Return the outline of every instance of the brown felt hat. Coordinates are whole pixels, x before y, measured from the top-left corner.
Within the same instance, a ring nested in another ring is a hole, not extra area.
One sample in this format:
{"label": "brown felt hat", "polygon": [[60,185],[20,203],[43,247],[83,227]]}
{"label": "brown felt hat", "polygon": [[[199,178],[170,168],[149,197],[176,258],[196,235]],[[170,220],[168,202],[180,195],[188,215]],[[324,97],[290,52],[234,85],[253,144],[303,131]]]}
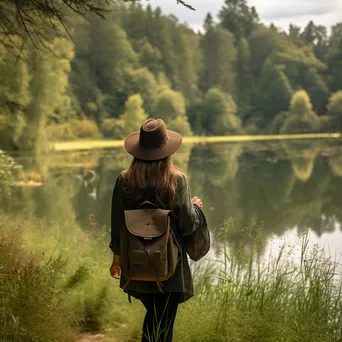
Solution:
{"label": "brown felt hat", "polygon": [[182,136],[175,132],[167,129],[163,120],[159,119],[148,119],[142,125],[140,131],[133,132],[126,137],[124,144],[126,151],[133,156],[139,159],[149,161],[164,159],[177,151],[182,142]]}

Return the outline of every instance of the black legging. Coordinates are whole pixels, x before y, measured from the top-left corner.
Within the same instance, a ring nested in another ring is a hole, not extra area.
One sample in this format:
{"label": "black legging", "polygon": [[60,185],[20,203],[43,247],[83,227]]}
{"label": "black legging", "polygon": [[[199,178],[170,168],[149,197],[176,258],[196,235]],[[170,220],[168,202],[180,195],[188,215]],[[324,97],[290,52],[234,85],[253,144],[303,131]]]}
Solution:
{"label": "black legging", "polygon": [[179,299],[179,294],[175,293],[162,293],[158,294],[141,294],[140,298],[147,311],[144,321],[143,330],[142,342],[172,342],[173,332],[173,328],[178,307]]}

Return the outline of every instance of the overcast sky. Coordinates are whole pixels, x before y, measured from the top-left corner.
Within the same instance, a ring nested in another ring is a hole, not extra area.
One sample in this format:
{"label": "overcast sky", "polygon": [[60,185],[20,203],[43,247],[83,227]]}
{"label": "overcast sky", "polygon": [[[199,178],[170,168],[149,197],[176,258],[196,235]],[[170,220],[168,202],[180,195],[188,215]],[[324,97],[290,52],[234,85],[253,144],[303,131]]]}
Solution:
{"label": "overcast sky", "polygon": [[[287,30],[290,23],[298,25],[302,27],[306,25],[309,20],[313,20],[316,24],[320,24],[329,27],[342,20],[342,0],[249,0],[249,4],[255,6],[263,23],[269,24],[273,22],[278,27]],[[165,14],[174,14],[179,18],[181,22],[186,22],[195,29],[201,28],[207,11],[217,15],[225,0],[185,0],[196,8],[195,12],[176,4],[176,0],[150,0],[149,2],[153,7],[160,6]]]}

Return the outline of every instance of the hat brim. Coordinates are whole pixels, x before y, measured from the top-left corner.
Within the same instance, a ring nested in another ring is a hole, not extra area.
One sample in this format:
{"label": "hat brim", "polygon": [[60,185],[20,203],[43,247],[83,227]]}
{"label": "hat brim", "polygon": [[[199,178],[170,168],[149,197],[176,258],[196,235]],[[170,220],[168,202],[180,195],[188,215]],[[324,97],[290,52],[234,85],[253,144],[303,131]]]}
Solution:
{"label": "hat brim", "polygon": [[145,148],[140,145],[139,142],[140,131],[133,132],[126,137],[124,144],[126,151],[134,157],[138,158],[138,159],[150,161],[163,159],[171,155],[177,151],[182,143],[182,136],[174,131],[167,130],[168,134],[168,139],[165,145],[161,147],[153,148]]}

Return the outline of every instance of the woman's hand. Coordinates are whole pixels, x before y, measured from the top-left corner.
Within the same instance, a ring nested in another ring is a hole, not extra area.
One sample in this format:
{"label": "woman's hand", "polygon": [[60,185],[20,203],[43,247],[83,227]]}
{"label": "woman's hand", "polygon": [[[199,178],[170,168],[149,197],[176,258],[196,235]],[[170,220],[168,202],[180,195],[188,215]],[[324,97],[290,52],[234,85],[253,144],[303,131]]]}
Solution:
{"label": "woman's hand", "polygon": [[194,197],[191,202],[192,202],[192,204],[196,205],[201,208],[203,208],[203,205],[202,200],[197,197]]}
{"label": "woman's hand", "polygon": [[116,279],[120,279],[121,270],[119,261],[119,257],[115,255],[113,255],[113,260],[112,264],[110,268],[110,273],[112,277]]}
{"label": "woman's hand", "polygon": [[120,265],[113,262],[110,268],[110,273],[112,277],[116,279],[120,279],[120,275],[121,271]]}

